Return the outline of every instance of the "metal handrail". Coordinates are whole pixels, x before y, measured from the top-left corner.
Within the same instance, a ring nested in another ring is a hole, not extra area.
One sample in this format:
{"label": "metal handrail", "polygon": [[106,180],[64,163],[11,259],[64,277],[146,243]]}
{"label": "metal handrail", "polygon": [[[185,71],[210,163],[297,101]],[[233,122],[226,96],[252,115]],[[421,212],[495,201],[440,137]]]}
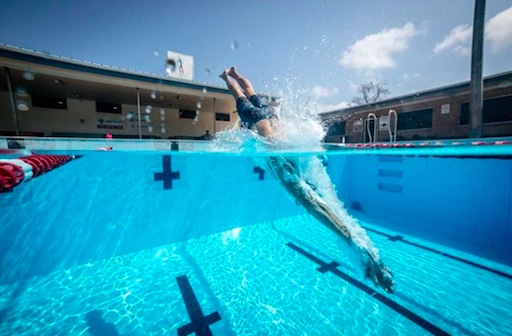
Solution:
{"label": "metal handrail", "polygon": [[[371,143],[374,143],[372,142],[378,141],[378,120],[377,116],[373,113],[369,113],[366,119],[366,128],[368,135],[370,144]],[[372,135],[370,131],[369,123],[372,118],[375,122],[374,123],[374,138]]]}
{"label": "metal handrail", "polygon": [[[388,113],[388,124],[387,126],[390,139],[390,142],[396,142],[397,134],[397,114],[395,110],[391,109],[390,109]],[[391,116],[394,115],[394,124],[393,131],[392,133],[391,126]]]}

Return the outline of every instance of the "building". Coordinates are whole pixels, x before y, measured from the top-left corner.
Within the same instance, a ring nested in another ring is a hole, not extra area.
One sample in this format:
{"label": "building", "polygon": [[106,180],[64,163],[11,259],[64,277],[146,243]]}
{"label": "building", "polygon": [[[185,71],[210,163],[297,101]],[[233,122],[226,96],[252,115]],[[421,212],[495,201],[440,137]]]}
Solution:
{"label": "building", "polygon": [[[328,126],[325,142],[340,142],[344,140],[352,143],[397,140],[417,140],[467,138],[469,133],[469,97],[470,87],[469,81],[461,83],[393,98],[366,105],[351,107],[321,114],[323,122]],[[483,94],[484,98],[482,137],[495,137],[512,136],[512,70],[484,78]]]}
{"label": "building", "polygon": [[0,45],[0,135],[9,136],[13,135],[71,137],[105,137],[108,132],[115,138],[198,139],[208,130],[212,134],[233,126],[237,121],[236,107],[233,99],[227,88],[195,82],[190,80],[172,78],[75,60],[4,45]]}

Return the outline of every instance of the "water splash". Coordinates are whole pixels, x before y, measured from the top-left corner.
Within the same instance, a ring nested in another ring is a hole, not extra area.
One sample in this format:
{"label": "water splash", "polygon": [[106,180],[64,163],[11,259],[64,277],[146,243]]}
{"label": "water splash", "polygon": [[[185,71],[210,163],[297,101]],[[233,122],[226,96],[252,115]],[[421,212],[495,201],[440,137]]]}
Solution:
{"label": "water splash", "polygon": [[239,48],[238,47],[239,45],[237,41],[232,41],[230,46],[231,50],[235,50]]}
{"label": "water splash", "polygon": [[28,104],[23,100],[19,100],[16,102],[16,106],[18,110],[23,111],[28,111],[29,109]]}
{"label": "water splash", "polygon": [[16,94],[20,97],[24,98],[28,96],[26,89],[23,87],[17,87],[16,90]]}
{"label": "water splash", "polygon": [[22,76],[27,80],[29,81],[33,81],[35,79],[35,75],[30,71],[25,71]]}
{"label": "water splash", "polygon": [[152,111],[152,107],[151,105],[147,105],[145,108],[145,112],[148,114],[150,114]]}

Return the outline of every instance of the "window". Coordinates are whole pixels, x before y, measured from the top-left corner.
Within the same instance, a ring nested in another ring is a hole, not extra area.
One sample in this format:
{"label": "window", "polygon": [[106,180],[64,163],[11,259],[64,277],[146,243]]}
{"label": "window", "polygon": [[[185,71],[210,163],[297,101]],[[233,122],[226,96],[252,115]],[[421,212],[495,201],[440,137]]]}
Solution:
{"label": "window", "polygon": [[408,112],[402,112],[397,114],[397,130],[405,130],[427,128],[431,128],[432,126],[433,109],[423,109],[425,110],[420,110]]}
{"label": "window", "polygon": [[96,102],[96,110],[97,112],[112,113],[122,113],[121,106],[121,104],[108,103]]}
{"label": "window", "polygon": [[34,95],[32,95],[32,106],[35,107],[53,109],[58,109],[67,110],[67,102],[65,98],[55,98],[45,97]]}
{"label": "window", "polygon": [[335,122],[329,126],[326,136],[335,136],[344,135],[345,133],[345,121],[340,121],[342,122]]}
{"label": "window", "polygon": [[[503,97],[484,100],[483,104],[482,115],[482,123],[488,123],[507,122],[512,121],[512,96]],[[469,102],[461,103],[460,125],[468,125],[470,121],[470,109]]]}
{"label": "window", "polygon": [[216,113],[215,115],[216,121],[224,121],[229,122],[230,120],[230,115],[225,113]]}
{"label": "window", "polygon": [[179,116],[180,118],[191,119],[195,119],[197,114],[195,110],[179,110]]}

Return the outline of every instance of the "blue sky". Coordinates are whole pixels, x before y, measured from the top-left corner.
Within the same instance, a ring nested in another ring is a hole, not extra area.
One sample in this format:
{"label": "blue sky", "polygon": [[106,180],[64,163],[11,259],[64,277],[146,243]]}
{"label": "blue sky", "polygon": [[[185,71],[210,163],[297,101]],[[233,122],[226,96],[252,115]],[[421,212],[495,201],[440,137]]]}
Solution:
{"label": "blue sky", "polygon": [[[282,93],[315,99],[321,112],[348,104],[357,93],[356,89],[361,82],[372,79],[388,82],[392,97],[468,80],[470,67],[471,29],[474,2],[467,0],[435,0],[418,2],[406,0],[382,1],[359,0],[355,1],[334,0],[302,1],[285,0],[242,2],[222,0],[212,1],[113,1],[54,1],[3,0],[0,24],[0,42],[26,48],[103,64],[165,75],[165,54],[169,50],[194,56],[195,81],[224,85],[217,75],[226,67],[237,65],[240,71],[252,80],[257,90],[275,94]],[[486,10],[486,35],[484,55],[484,75],[512,70],[512,0],[488,0]]]}

